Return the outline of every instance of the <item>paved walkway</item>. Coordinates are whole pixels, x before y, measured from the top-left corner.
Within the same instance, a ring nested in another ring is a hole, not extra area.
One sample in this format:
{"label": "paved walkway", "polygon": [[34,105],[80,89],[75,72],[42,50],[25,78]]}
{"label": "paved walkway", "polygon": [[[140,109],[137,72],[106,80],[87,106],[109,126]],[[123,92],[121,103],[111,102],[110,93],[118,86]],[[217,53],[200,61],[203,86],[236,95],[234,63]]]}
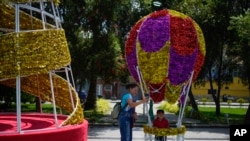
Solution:
{"label": "paved walkway", "polygon": [[[184,135],[184,140],[187,141],[229,141],[229,129],[227,128],[187,128],[187,130],[185,134]],[[120,139],[120,134],[119,127],[117,126],[100,127],[96,126],[90,126],[89,128],[88,137],[88,141],[119,141]],[[133,141],[150,141],[149,134],[147,137],[144,133],[143,130],[144,129],[140,127],[137,127],[133,128]],[[177,141],[177,137],[175,136],[168,136],[168,141]],[[154,136],[152,135],[151,137],[152,141]]]}

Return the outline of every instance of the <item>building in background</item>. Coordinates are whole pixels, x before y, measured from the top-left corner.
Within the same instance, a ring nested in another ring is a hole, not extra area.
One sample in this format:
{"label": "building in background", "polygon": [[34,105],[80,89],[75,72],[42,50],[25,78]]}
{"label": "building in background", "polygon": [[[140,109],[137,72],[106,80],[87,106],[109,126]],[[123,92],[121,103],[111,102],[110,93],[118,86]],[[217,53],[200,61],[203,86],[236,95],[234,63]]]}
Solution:
{"label": "building in background", "polygon": [[[236,77],[234,77],[232,82],[228,84],[226,84],[222,86],[220,94],[221,96],[222,97],[226,95],[230,96],[235,97],[235,101],[238,98],[242,98],[249,99],[250,97],[250,92],[249,87],[245,85],[241,82],[240,78]],[[192,90],[193,94],[196,98],[203,97],[212,97],[208,94],[211,94],[210,86],[209,81],[207,81],[204,86],[196,86],[192,85]],[[215,82],[213,84],[215,90],[214,93],[218,92],[217,91],[217,86]]]}

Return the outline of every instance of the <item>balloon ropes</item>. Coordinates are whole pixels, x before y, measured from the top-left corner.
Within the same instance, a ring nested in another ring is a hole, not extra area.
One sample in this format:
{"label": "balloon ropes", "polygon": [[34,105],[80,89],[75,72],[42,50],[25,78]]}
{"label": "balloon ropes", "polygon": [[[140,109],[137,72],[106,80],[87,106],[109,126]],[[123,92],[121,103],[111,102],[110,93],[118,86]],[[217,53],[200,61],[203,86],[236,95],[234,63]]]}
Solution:
{"label": "balloon ropes", "polygon": [[[54,119],[56,124],[56,129],[68,125],[75,125],[83,122],[83,112],[78,95],[75,89],[74,82],[70,64],[71,60],[70,54],[64,30],[62,28],[61,21],[57,7],[59,0],[4,0],[0,2],[0,20],[1,18],[0,30],[4,32],[4,34],[0,35],[0,52],[1,56],[0,61],[0,84],[15,88],[16,88],[17,120],[17,132],[20,133],[23,131],[21,124],[21,91],[39,97],[41,100],[51,102],[53,106]],[[67,118],[62,123],[58,124],[56,106],[63,109],[67,112]],[[67,79],[67,80],[58,75],[59,72],[63,72]],[[50,8],[48,12],[46,9],[46,6]],[[32,5],[38,5],[35,7]],[[72,86],[70,82],[74,84]]]}
{"label": "balloon ropes", "polygon": [[132,28],[126,42],[126,60],[130,73],[136,81],[140,84],[143,94],[148,93],[155,104],[164,100],[172,104],[176,103],[179,99],[181,105],[177,124],[176,128],[159,129],[152,127],[152,123],[149,117],[148,125],[144,125],[144,132],[147,134],[151,134],[159,136],[164,136],[177,135],[177,137],[182,138],[186,130],[182,124],[182,120],[187,98],[187,94],[190,88],[191,84],[197,77],[204,62],[206,52],[205,51],[205,40],[201,29],[197,23],[185,14],[169,9],[163,9],[165,10],[156,11],[140,19]]}

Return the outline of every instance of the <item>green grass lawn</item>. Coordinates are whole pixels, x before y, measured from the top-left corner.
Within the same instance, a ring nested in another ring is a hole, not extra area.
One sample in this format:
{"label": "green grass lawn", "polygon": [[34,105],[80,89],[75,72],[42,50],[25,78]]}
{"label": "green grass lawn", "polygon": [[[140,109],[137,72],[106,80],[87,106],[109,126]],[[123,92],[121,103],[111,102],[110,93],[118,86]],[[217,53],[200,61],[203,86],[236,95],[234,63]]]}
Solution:
{"label": "green grass lawn", "polygon": [[[218,123],[227,124],[229,121],[229,124],[241,124],[243,121],[244,120],[247,109],[248,108],[239,108],[221,107],[220,110],[220,114],[221,115],[217,116],[215,111],[216,111],[215,107],[199,107],[200,115],[201,122],[208,123]],[[227,117],[229,118],[226,118]]]}
{"label": "green grass lawn", "polygon": [[[24,112],[36,112],[36,105],[34,104],[21,104],[21,111]],[[51,104],[42,104],[42,112],[45,113],[53,113],[53,105]],[[8,112],[16,112],[16,106],[14,103],[12,106],[7,109],[5,109],[7,113]],[[56,107],[57,114],[58,112],[60,115],[61,111],[60,108]],[[62,112],[63,114],[67,114],[67,111],[66,113],[63,109]]]}

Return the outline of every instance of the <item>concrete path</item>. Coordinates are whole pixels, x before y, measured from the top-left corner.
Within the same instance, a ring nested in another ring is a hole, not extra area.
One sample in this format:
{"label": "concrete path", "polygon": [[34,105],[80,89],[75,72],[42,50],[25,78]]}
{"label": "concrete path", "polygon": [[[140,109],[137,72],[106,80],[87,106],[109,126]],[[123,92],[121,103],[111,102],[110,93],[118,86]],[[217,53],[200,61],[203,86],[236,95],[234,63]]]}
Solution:
{"label": "concrete path", "polygon": [[[187,130],[185,134],[184,135],[184,140],[187,141],[229,141],[229,128],[187,128]],[[119,127],[117,126],[110,126],[106,127],[100,126],[90,126],[89,128],[88,137],[88,141],[119,141],[120,139],[120,134]],[[139,127],[135,127],[134,129],[133,127],[133,141],[149,141],[149,135],[147,139],[145,139],[145,135],[143,131],[143,128]],[[168,141],[176,141],[176,136],[169,136],[168,139]],[[152,141],[153,141],[153,136],[150,137],[152,137]]]}

